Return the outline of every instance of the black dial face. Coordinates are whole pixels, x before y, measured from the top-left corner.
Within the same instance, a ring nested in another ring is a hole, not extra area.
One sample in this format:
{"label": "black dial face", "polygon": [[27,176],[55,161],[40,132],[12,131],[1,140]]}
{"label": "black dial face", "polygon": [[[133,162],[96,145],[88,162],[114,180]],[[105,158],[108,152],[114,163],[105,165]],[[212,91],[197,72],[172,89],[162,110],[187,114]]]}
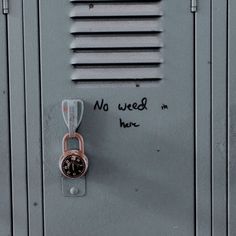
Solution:
{"label": "black dial face", "polygon": [[85,161],[81,158],[75,155],[70,155],[65,158],[62,163],[62,170],[65,175],[71,178],[75,178],[79,177],[84,174],[84,173],[86,169],[86,165]]}

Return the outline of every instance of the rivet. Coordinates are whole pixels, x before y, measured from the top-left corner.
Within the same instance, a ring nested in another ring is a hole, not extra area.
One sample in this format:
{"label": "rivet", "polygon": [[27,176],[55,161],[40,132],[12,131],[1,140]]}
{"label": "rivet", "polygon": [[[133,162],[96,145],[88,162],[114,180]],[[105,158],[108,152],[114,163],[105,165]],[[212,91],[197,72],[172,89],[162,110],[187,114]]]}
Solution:
{"label": "rivet", "polygon": [[76,187],[71,187],[70,190],[70,194],[73,195],[77,195],[79,193],[79,189]]}

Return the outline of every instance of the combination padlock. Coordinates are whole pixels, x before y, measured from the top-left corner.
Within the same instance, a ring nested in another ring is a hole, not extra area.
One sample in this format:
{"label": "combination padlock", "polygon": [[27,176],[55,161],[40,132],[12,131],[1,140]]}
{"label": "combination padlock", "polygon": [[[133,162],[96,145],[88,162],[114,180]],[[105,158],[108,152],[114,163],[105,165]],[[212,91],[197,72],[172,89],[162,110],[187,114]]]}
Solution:
{"label": "combination padlock", "polygon": [[[88,167],[88,160],[84,153],[84,141],[82,136],[78,133],[74,133],[72,137],[68,134],[65,135],[62,142],[62,151],[63,153],[59,161],[59,167],[61,172],[63,176],[73,179],[81,177],[85,175],[87,171]],[[68,142],[70,138],[73,138],[78,140],[79,145],[79,149],[74,150],[76,149],[70,150],[68,148]]]}

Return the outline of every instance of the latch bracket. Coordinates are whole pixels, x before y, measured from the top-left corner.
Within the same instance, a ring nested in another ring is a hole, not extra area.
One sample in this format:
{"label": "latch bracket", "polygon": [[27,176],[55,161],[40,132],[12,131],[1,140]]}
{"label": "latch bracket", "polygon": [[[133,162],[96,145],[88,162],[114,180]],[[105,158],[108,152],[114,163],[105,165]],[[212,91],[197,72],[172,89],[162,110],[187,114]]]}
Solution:
{"label": "latch bracket", "polygon": [[191,0],[191,12],[193,13],[197,12],[197,1],[199,0]]}
{"label": "latch bracket", "polygon": [[9,13],[9,2],[8,1],[10,0],[2,0],[2,13],[5,15]]}
{"label": "latch bracket", "polygon": [[62,176],[61,178],[62,190],[64,196],[67,197],[84,197],[86,194],[86,177],[84,176],[80,178],[76,179],[72,179],[66,178]]}

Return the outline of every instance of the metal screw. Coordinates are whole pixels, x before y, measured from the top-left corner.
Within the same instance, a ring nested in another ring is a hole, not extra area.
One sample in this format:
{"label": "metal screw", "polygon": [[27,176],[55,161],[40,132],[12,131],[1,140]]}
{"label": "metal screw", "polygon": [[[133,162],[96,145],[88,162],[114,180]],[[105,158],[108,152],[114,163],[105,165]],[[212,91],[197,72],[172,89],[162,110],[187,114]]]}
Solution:
{"label": "metal screw", "polygon": [[77,195],[79,193],[79,189],[76,187],[71,187],[70,190],[70,194],[73,195]]}

